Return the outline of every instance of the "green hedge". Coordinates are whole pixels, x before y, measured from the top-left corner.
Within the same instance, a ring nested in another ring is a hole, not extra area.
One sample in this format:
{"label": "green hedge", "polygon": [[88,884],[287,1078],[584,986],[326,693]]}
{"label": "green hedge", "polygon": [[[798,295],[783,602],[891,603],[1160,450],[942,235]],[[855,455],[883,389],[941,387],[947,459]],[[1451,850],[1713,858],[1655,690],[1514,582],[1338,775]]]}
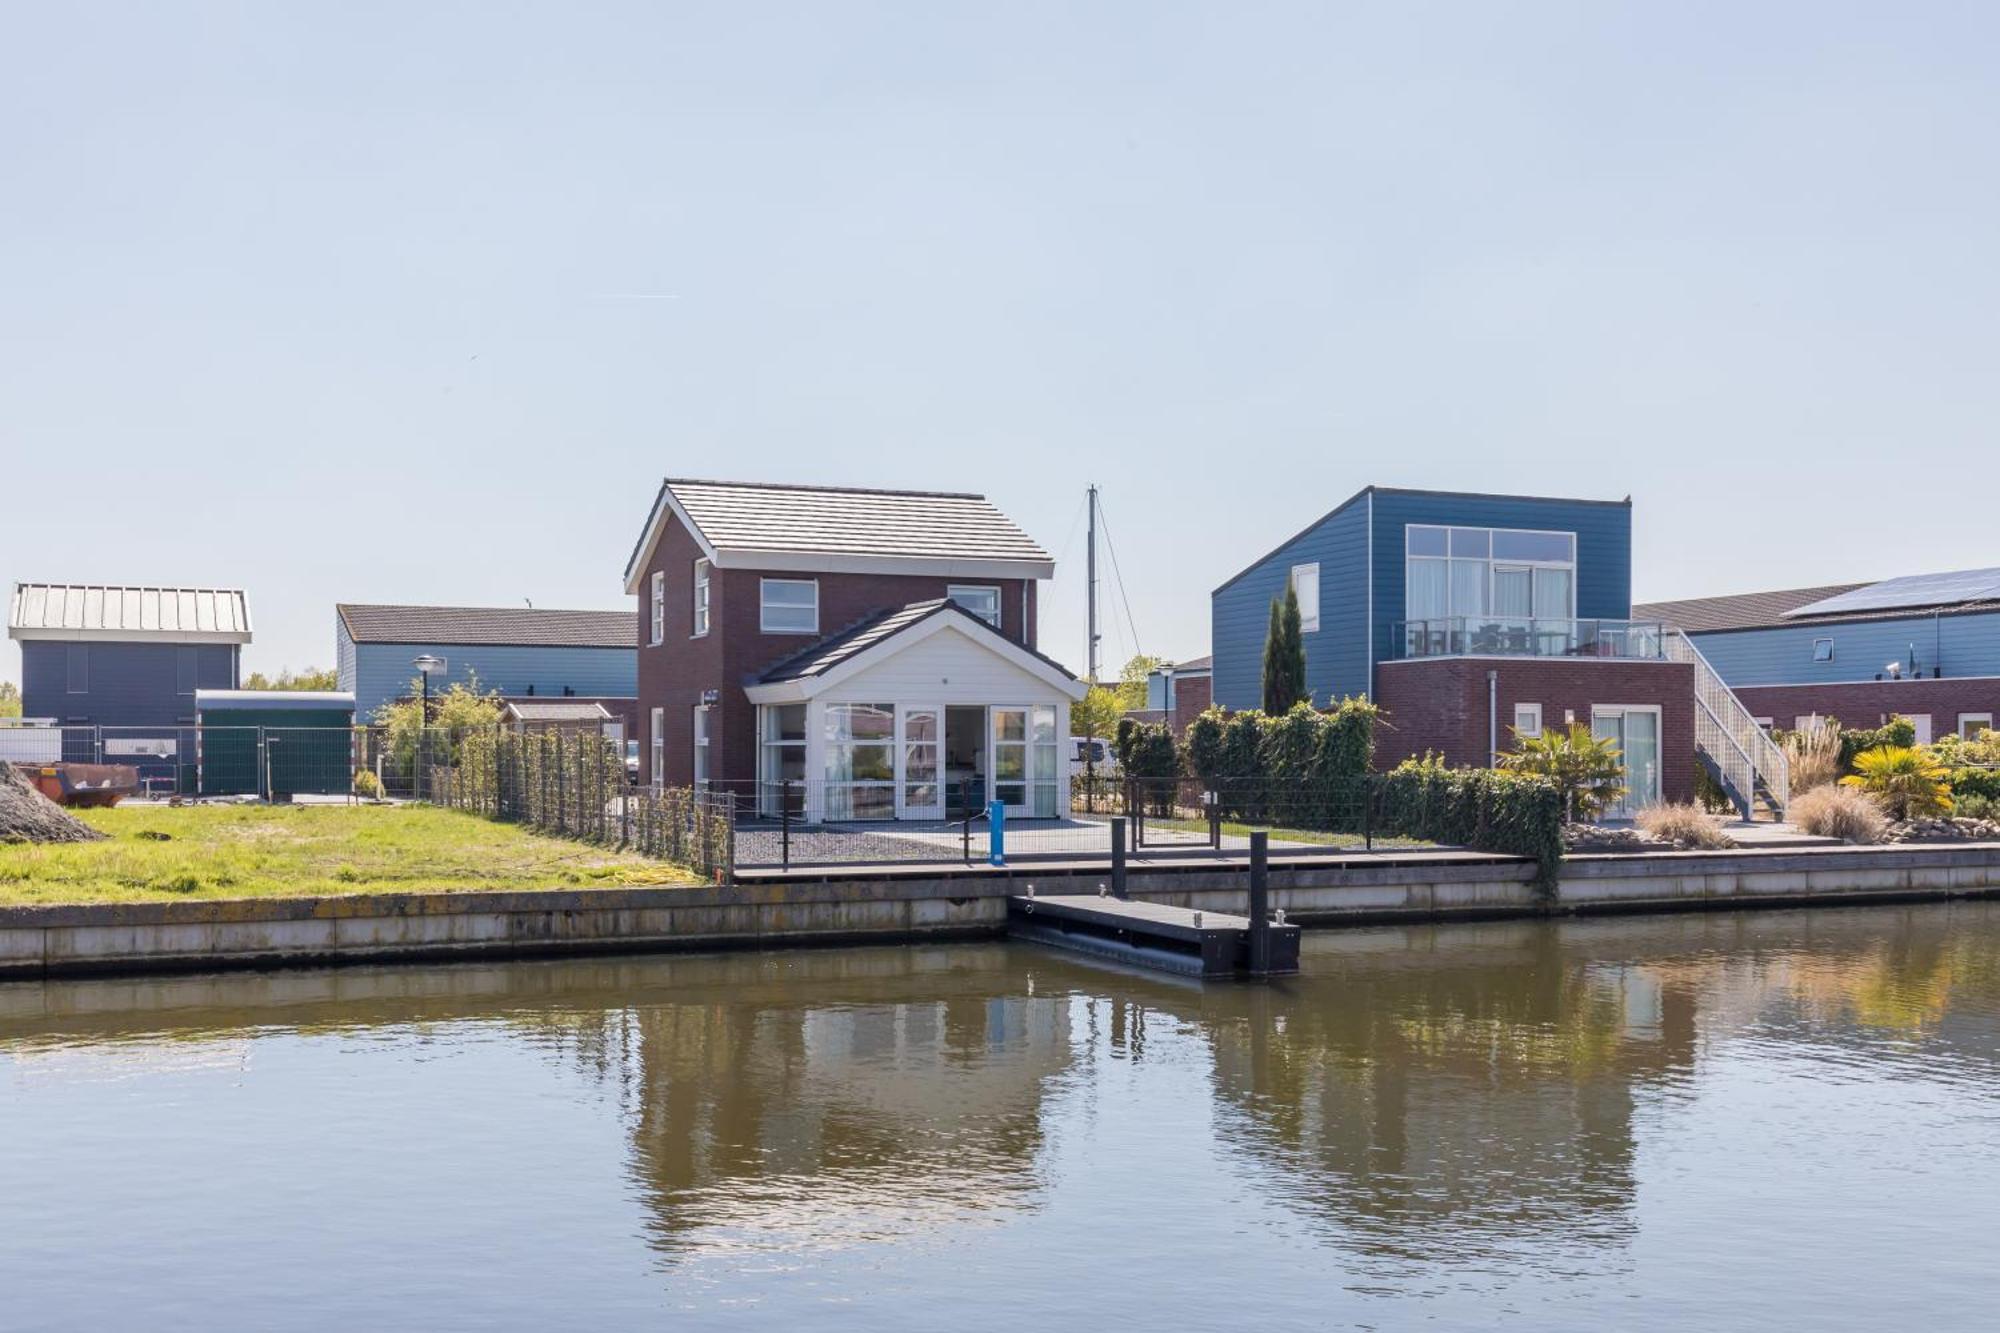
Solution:
{"label": "green hedge", "polygon": [[1262,823],[1274,801],[1284,801],[1289,792],[1340,790],[1368,776],[1372,765],[1378,708],[1363,698],[1347,698],[1323,712],[1303,702],[1276,718],[1254,711],[1226,714],[1211,708],[1188,727],[1182,749],[1186,771],[1223,796],[1225,818]]}
{"label": "green hedge", "polygon": [[1532,858],[1538,862],[1537,884],[1545,896],[1552,898],[1564,855],[1562,796],[1558,784],[1545,777],[1499,770],[1446,768],[1441,762],[1410,760],[1379,779],[1374,815],[1377,832]]}

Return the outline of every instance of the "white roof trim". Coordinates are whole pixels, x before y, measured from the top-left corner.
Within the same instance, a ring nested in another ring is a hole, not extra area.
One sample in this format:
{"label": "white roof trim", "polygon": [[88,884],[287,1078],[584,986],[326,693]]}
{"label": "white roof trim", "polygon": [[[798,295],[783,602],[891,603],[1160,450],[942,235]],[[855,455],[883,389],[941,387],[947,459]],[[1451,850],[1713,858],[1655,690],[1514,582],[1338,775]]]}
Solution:
{"label": "white roof trim", "polygon": [[687,513],[673,493],[670,485],[663,482],[649,517],[645,534],[625,572],[625,592],[631,596],[641,593],[642,575],[650,564],[657,544],[663,534],[666,517],[671,514],[685,527],[702,549],[704,555],[715,567],[724,567],[716,548]]}
{"label": "white roof trim", "polygon": [[9,628],[8,636],[17,641],[111,642],[165,644],[249,644],[253,636],[248,629],[240,631],[171,631],[116,629]]}
{"label": "white roof trim", "polygon": [[956,632],[1036,678],[1074,702],[1083,699],[1088,685],[1000,635],[983,621],[952,604],[875,643],[821,675],[747,686],[746,694],[754,705],[805,702],[883,663],[905,649],[945,631]]}

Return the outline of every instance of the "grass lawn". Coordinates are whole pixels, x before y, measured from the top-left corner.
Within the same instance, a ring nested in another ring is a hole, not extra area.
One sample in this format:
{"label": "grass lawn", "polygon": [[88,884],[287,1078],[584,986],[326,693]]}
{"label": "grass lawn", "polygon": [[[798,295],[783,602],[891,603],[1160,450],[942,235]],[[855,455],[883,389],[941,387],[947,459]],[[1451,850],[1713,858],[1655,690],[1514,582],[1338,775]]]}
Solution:
{"label": "grass lawn", "polygon": [[77,812],[110,838],[96,843],[46,846],[0,845],[0,905],[383,893],[598,887],[694,883],[689,871],[665,862],[546,836],[460,812],[424,806],[287,806],[215,805],[172,808],[139,806]]}

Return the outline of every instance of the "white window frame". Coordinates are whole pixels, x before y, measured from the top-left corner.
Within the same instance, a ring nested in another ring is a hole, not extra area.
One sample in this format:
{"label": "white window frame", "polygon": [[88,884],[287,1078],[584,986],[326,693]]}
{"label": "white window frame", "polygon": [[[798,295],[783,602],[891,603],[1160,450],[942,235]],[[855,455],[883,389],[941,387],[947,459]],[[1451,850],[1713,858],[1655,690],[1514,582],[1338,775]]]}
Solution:
{"label": "white window frame", "polygon": [[[801,775],[793,812],[798,813],[809,784],[809,742],[811,722],[811,706],[804,703],[778,705],[759,705],[757,711],[760,798],[758,806],[760,814],[775,817],[781,812],[783,792],[783,762],[788,752],[796,751]],[[773,737],[774,722],[785,708],[799,708],[802,717],[800,737],[790,740]]]}
{"label": "white window frame", "polygon": [[[1317,633],[1320,627],[1320,566],[1318,561],[1292,565],[1289,577],[1289,588],[1296,594],[1300,609],[1302,633]],[[1310,582],[1311,595],[1309,599],[1302,588],[1302,579]]]}
{"label": "white window frame", "polygon": [[1829,637],[1821,637],[1813,639],[1813,651],[1812,660],[1816,663],[1830,662],[1834,660],[1833,640]]}
{"label": "white window frame", "polygon": [[712,750],[709,729],[710,705],[697,704],[693,706],[692,767],[692,786],[699,790],[707,787],[711,781],[709,765]]}
{"label": "white window frame", "polygon": [[[767,634],[808,634],[815,635],[819,633],[819,583],[816,579],[760,578],[760,632]],[[812,590],[812,622],[809,627],[783,626],[774,628],[770,621],[771,606],[768,600],[769,589],[774,585],[795,586],[809,586]]]}
{"label": "white window frame", "polygon": [[1775,725],[1773,717],[1765,716],[1753,717],[1753,722],[1767,733],[1773,730]]}
{"label": "white window frame", "polygon": [[656,790],[664,786],[665,738],[664,734],[665,710],[662,706],[650,709],[650,783]]}
{"label": "white window frame", "polygon": [[664,641],[665,609],[665,571],[654,571],[650,578],[650,646],[659,646]]}
{"label": "white window frame", "polygon": [[[1002,623],[1002,604],[1003,590],[997,585],[947,584],[946,597],[957,602],[960,608],[989,624],[993,629],[1000,630]],[[960,599],[966,593],[990,593],[992,598],[992,614],[990,618],[975,610]]]}
{"label": "white window frame", "polygon": [[[1405,524],[1405,620],[1409,620],[1409,569],[1414,560],[1439,560],[1447,563],[1445,584],[1447,607],[1442,619],[1466,618],[1501,619],[1491,609],[1494,602],[1494,570],[1497,565],[1512,570],[1529,570],[1531,598],[1537,586],[1533,571],[1548,569],[1568,570],[1568,605],[1557,614],[1546,615],[1536,606],[1533,620],[1575,620],[1579,569],[1577,533],[1570,530],[1551,530],[1457,524]],[[1571,552],[1567,560],[1544,560],[1493,556],[1492,538],[1500,533],[1565,538]],[[1448,564],[1465,559],[1483,563],[1486,568],[1484,611],[1460,611],[1449,604],[1452,585]],[[1454,530],[1487,533],[1486,556],[1450,556],[1450,533]],[[1412,554],[1412,535],[1420,531],[1444,533],[1447,555]]]}
{"label": "white window frame", "polygon": [[[1517,702],[1514,706],[1514,721],[1513,728],[1517,735],[1523,737],[1538,737],[1542,734],[1543,722],[1542,705],[1538,702]],[[1531,725],[1526,727],[1522,726],[1523,716],[1531,717]]]}
{"label": "white window frame", "polygon": [[1973,724],[1983,724],[1984,728],[1989,730],[1993,728],[1994,715],[1990,712],[1963,712],[1958,714],[1958,735],[1963,739],[1973,739],[1973,734],[1966,729]]}
{"label": "white window frame", "polygon": [[711,586],[711,566],[709,560],[704,557],[695,559],[693,566],[693,585],[692,638],[704,637],[709,633],[711,616],[710,596]]}
{"label": "white window frame", "polygon": [[1897,714],[1911,723],[1916,732],[1916,744],[1921,745],[1929,745],[1935,737],[1932,713],[1913,713],[1911,714]]}

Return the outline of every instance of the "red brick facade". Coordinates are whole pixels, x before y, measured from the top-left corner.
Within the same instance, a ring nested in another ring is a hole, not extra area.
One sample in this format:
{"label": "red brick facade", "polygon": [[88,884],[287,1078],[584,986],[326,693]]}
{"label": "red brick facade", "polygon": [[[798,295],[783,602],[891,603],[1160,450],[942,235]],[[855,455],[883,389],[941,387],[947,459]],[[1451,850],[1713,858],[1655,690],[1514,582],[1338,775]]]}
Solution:
{"label": "red brick facade", "polygon": [[1204,672],[1198,675],[1178,676],[1174,678],[1174,706],[1171,719],[1173,734],[1178,738],[1183,737],[1194,720],[1210,707],[1212,700],[1212,677]]}
{"label": "red brick facade", "polygon": [[1876,728],[1893,716],[1928,717],[1933,738],[1958,731],[1961,714],[1990,714],[2000,718],[2000,677],[1942,678],[1799,685],[1737,687],[1734,691],[1754,716],[1771,719],[1776,728],[1791,729],[1799,717],[1815,715],[1834,718],[1847,728]]}
{"label": "red brick facade", "polygon": [[1378,669],[1377,703],[1385,713],[1377,734],[1377,767],[1387,769],[1408,758],[1436,750],[1453,766],[1485,767],[1490,761],[1488,672],[1497,672],[1497,732],[1501,750],[1511,748],[1516,703],[1539,703],[1544,729],[1564,726],[1568,717],[1588,725],[1593,705],[1659,706],[1661,713],[1661,786],[1664,799],[1682,801],[1693,799],[1695,755],[1693,666],[1685,663],[1578,657],[1574,658],[1439,658],[1384,662]]}
{"label": "red brick facade", "polygon": [[[693,781],[694,708],[713,690],[717,701],[709,708],[709,778],[716,785],[746,788],[756,780],[756,712],[743,687],[781,659],[882,612],[915,602],[944,597],[953,583],[999,587],[1003,636],[1032,649],[1036,646],[1036,580],[731,569],[710,569],[708,634],[693,636],[694,564],[703,552],[681,521],[669,513],[644,572],[638,595],[639,631],[638,706],[642,780],[652,781],[651,709],[663,708],[664,783],[685,786]],[[773,634],[760,630],[760,578],[764,577],[815,580],[819,586],[818,629],[813,633]],[[651,577],[656,571],[664,574],[665,623],[662,643],[651,644]]]}

